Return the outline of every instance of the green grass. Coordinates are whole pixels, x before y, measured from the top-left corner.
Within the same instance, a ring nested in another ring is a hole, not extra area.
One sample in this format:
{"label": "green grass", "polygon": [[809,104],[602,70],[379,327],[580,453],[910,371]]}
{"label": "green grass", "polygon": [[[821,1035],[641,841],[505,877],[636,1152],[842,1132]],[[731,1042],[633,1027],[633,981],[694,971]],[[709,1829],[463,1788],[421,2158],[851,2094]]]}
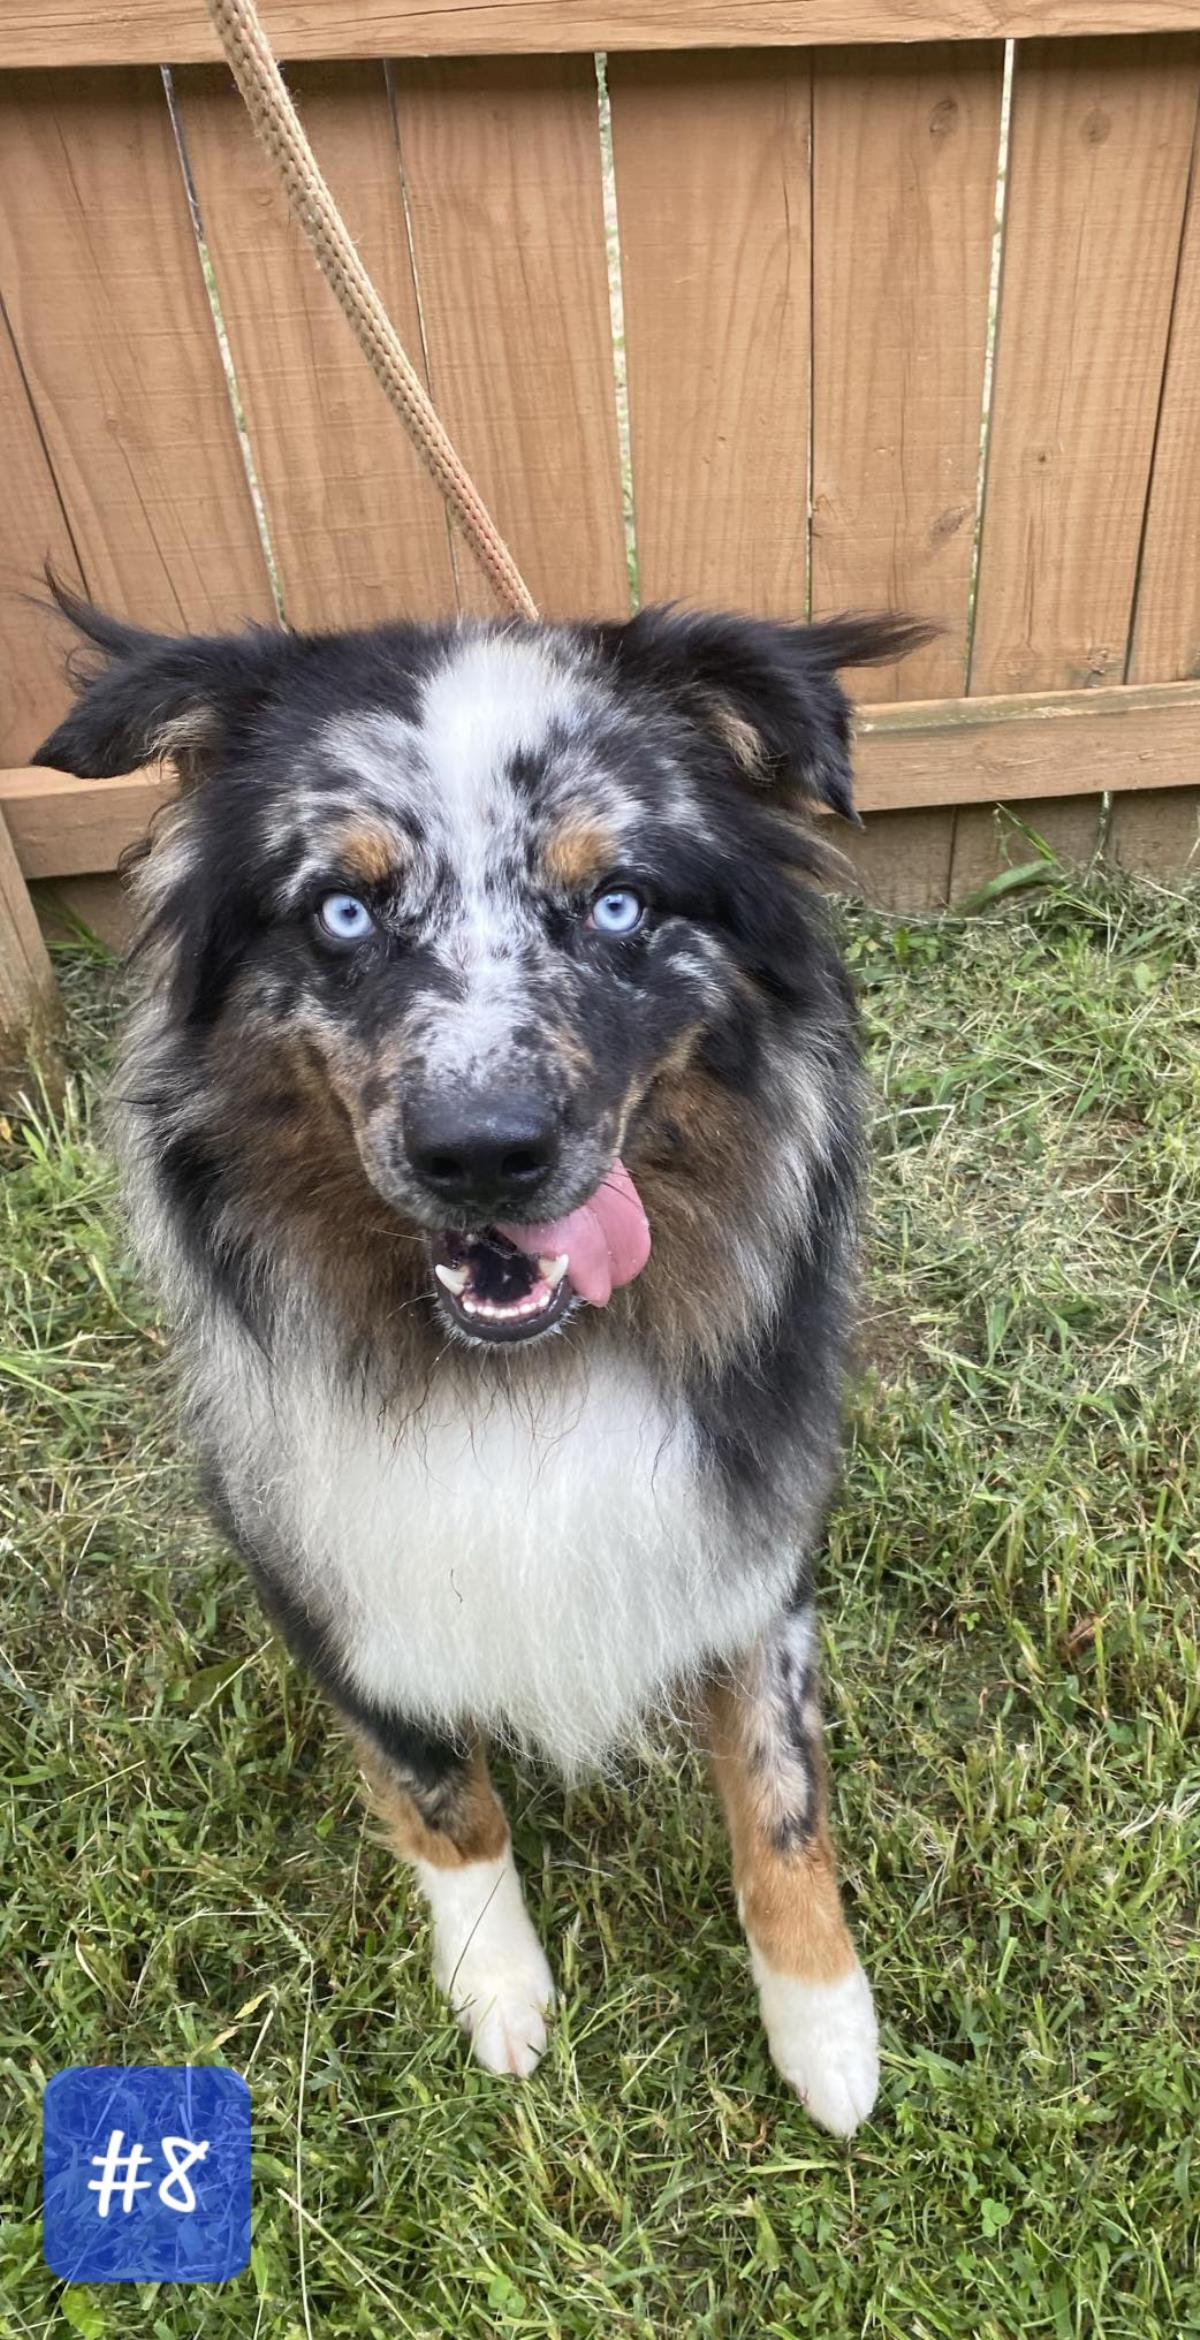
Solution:
{"label": "green grass", "polygon": [[[1198,2016],[1200,1393],[1200,901],[1103,881],[1048,885],[996,918],[895,928],[858,912],[846,922],[879,1086],[868,1352],[825,1576],[833,1794],[853,1914],[882,2005],[886,2066],[878,2116],[847,2149],[817,2134],[772,2078],[757,2031],[711,1798],[689,1754],[572,1793],[501,1765],[533,1905],[562,1984],[562,2018],[537,2079],[511,2089],[470,2068],[427,1979],[425,1945],[407,1888],[362,1821],[351,1763],[204,1522],[170,1430],[169,1365],[114,1232],[110,1178],[91,1131],[92,1076],[107,1022],[105,971],[66,955],[80,1072],[64,1123],[7,1132],[0,1189],[6,1849],[0,1924],[4,2334],[306,2335],[878,2335],[904,2340],[1169,2340],[1200,2329]],[[37,2143],[41,2081],[64,2063],[217,2058],[250,2075],[257,2117],[254,2267],[223,2289],[62,2292],[40,2262]]]}

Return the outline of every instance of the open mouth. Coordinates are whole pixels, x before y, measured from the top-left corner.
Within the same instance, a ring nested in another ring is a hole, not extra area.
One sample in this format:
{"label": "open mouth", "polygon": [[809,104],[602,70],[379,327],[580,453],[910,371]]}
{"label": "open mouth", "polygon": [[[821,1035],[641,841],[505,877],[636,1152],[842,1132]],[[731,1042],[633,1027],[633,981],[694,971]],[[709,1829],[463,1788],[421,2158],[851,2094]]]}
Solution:
{"label": "open mouth", "polygon": [[492,1226],[476,1232],[445,1231],[430,1244],[440,1303],[453,1326],[477,1340],[513,1343],[545,1332],[561,1321],[575,1296],[567,1276],[568,1255],[528,1255]]}
{"label": "open mouth", "polygon": [[430,1239],[431,1260],[443,1315],[455,1331],[477,1342],[510,1343],[528,1340],[554,1329],[578,1302],[602,1309],[616,1289],[633,1281],[645,1266],[651,1250],[650,1229],[641,1199],[625,1164],[617,1157],[585,1201],[560,1218],[534,1224],[508,1223],[464,1231],[449,1229]]}

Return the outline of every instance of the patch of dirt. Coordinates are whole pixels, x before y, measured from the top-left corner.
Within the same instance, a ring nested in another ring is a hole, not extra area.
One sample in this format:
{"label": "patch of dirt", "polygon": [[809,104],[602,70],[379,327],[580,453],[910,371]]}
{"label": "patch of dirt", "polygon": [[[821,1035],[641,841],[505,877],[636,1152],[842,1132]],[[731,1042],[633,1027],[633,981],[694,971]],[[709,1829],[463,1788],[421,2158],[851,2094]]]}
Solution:
{"label": "patch of dirt", "polygon": [[852,1370],[857,1376],[873,1369],[885,1384],[892,1386],[923,1376],[927,1367],[920,1333],[902,1309],[868,1298],[861,1305],[851,1349]]}

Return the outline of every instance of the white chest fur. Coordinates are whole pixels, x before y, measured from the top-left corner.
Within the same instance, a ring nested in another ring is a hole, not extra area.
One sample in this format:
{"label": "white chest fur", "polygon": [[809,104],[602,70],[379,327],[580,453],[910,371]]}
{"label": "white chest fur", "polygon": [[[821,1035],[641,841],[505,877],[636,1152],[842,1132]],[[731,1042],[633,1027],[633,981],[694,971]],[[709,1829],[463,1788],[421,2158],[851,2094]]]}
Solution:
{"label": "white chest fur", "polygon": [[330,1387],[299,1366],[245,1381],[219,1432],[236,1509],[265,1507],[297,1572],[296,1586],[330,1622],[330,1639],[352,1681],[375,1702],[414,1719],[479,1722],[538,1744],[568,1769],[593,1759],[650,1706],[661,1704],[706,1654],[735,1652],[764,1627],[787,1584],[789,1560],[734,1552],[722,1503],[697,1465],[694,1430],[685,1412],[672,1417],[651,1380],[629,1359],[593,1354],[513,1392],[479,1381],[468,1403],[459,1384],[433,1391],[407,1424],[393,1424],[369,1400]]}

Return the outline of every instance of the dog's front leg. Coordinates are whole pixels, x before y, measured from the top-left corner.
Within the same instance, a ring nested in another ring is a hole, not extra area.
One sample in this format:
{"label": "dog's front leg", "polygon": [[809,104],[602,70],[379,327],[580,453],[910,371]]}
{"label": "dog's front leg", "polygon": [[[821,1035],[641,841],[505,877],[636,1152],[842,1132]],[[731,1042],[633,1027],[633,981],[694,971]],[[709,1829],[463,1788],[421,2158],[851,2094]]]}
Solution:
{"label": "dog's front leg", "polygon": [[534,2070],[546,2045],[546,2020],[555,1998],[549,1967],[526,1910],[505,1816],[491,1783],[483,1750],[476,1741],[465,1747],[388,1727],[378,1735],[347,1718],[371,1801],[395,1850],[410,1862],[430,1908],[435,1974],[469,2036],[476,2059],[491,2071],[526,2076]]}
{"label": "dog's front leg", "polygon": [[707,1703],[713,1768],[730,1831],[737,1894],[773,2061],[818,2123],[838,2135],[848,2135],[871,2113],[878,2087],[878,2033],[871,1992],[842,1913],[834,1853],[827,1823],[815,1619],[810,1597],[792,1605],[742,1662],[710,1686]]}

